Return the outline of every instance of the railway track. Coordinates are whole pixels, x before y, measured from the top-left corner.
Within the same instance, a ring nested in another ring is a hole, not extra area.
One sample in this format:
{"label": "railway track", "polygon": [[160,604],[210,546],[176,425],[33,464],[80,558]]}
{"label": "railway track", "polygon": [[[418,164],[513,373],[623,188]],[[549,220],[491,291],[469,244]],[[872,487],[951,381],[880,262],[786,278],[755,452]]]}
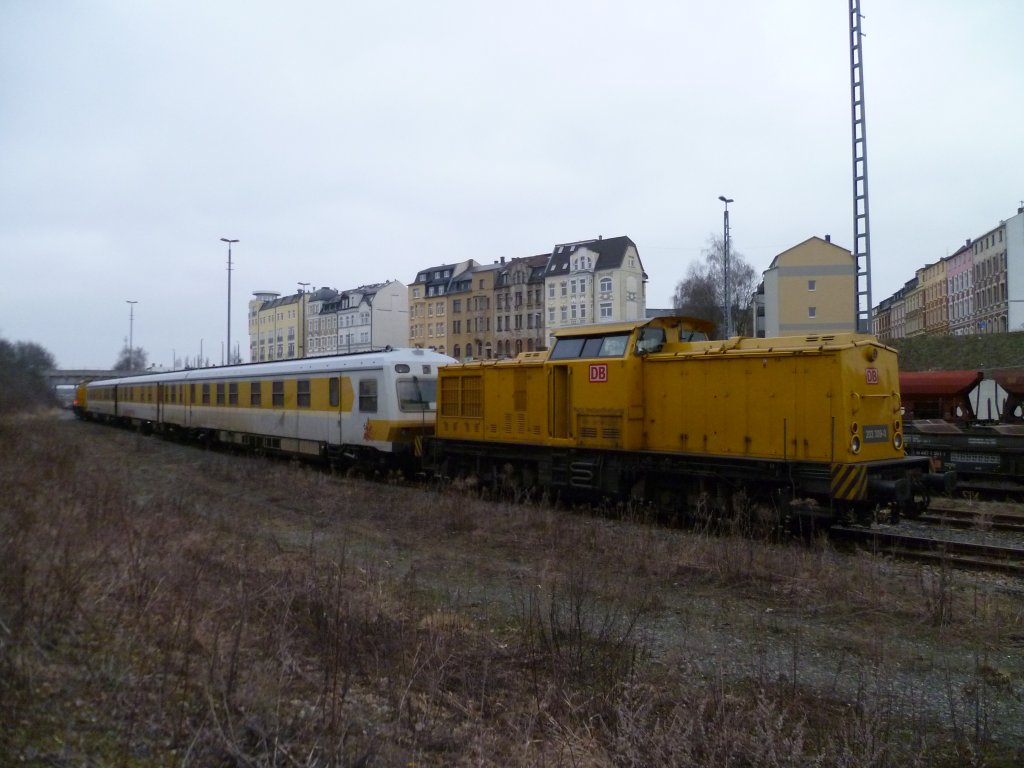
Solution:
{"label": "railway track", "polygon": [[830,537],[837,542],[904,559],[937,564],[947,564],[954,567],[975,570],[986,570],[1024,576],[1024,547],[1009,544],[1003,545],[950,540],[893,531],[882,531],[838,526],[830,529]]}
{"label": "railway track", "polygon": [[939,525],[952,528],[985,530],[1024,533],[1024,513],[1004,512],[994,512],[983,509],[965,509],[947,508],[933,505],[924,514],[914,519],[916,522],[933,525]]}

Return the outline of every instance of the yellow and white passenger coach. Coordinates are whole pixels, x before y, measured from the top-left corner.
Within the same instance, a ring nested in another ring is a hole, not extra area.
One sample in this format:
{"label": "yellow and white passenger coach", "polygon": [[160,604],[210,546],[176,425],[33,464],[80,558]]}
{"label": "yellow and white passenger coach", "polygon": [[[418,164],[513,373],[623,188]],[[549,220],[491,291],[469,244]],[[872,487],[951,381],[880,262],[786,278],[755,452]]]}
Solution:
{"label": "yellow and white passenger coach", "polygon": [[341,465],[364,462],[393,465],[398,460],[415,460],[425,436],[433,433],[436,412],[438,367],[455,361],[428,349],[387,349],[379,351],[335,356],[156,373],[93,381],[79,386],[75,412],[82,418],[125,425],[168,436],[244,446],[264,451],[318,457]]}

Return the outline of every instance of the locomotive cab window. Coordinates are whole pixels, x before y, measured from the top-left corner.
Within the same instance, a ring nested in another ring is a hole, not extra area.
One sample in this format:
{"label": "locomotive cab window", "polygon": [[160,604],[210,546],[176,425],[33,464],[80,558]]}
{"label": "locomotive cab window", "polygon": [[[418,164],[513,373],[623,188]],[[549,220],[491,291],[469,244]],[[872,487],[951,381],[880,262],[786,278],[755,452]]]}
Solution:
{"label": "locomotive cab window", "polygon": [[437,396],[437,380],[423,380],[414,375],[411,379],[400,379],[397,383],[398,398],[401,412],[431,412],[436,410]]}
{"label": "locomotive cab window", "polygon": [[664,329],[659,327],[648,327],[641,330],[636,346],[636,350],[637,354],[646,354],[661,351],[666,341],[666,337]]}
{"label": "locomotive cab window", "polygon": [[583,358],[601,358],[622,357],[627,349],[629,338],[629,333],[581,337],[559,338],[555,344],[549,359],[556,360],[561,360]]}

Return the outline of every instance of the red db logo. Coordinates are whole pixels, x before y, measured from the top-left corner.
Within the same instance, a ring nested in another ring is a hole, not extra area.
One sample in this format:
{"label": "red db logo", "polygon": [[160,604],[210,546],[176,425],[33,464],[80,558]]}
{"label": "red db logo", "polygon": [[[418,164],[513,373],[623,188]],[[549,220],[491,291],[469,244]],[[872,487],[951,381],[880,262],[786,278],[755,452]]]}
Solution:
{"label": "red db logo", "polygon": [[870,385],[875,385],[879,383],[879,379],[878,370],[875,368],[866,368],[866,383]]}
{"label": "red db logo", "polygon": [[589,383],[604,383],[608,381],[608,368],[607,364],[591,364],[589,367]]}

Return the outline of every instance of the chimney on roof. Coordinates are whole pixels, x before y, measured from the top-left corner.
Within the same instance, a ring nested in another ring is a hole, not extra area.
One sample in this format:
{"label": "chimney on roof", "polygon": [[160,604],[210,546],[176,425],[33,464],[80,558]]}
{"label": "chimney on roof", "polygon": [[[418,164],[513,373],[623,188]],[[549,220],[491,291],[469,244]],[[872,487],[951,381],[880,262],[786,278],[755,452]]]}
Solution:
{"label": "chimney on roof", "polygon": [[971,245],[972,241],[970,238],[967,238],[965,244],[966,247],[969,247]]}
{"label": "chimney on roof", "polygon": [[500,259],[500,263],[503,264],[505,264],[505,257],[501,257]]}
{"label": "chimney on roof", "polygon": [[826,234],[825,237],[825,242],[827,243],[831,243],[831,239],[830,234]]}
{"label": "chimney on roof", "polygon": [[599,235],[598,240],[602,240],[603,239],[603,235]]}

